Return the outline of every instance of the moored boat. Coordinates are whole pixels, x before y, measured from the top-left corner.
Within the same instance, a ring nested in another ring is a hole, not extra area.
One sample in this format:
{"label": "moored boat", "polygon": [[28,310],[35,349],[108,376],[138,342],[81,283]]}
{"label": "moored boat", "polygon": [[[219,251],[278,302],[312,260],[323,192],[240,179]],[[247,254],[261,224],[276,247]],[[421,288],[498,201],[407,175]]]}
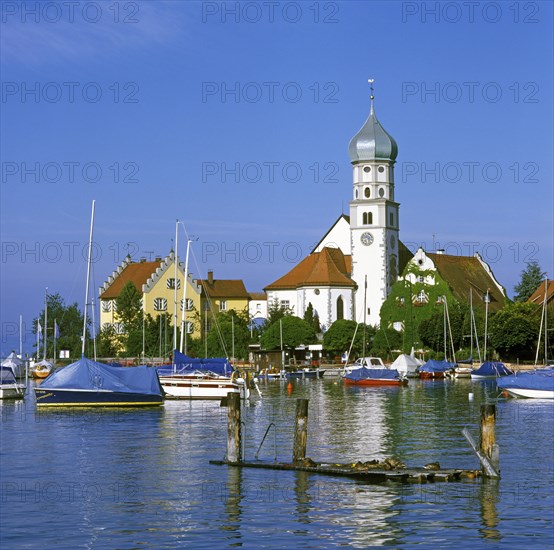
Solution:
{"label": "moored boat", "polygon": [[93,361],[83,356],[77,361],[54,372],[44,380],[40,386],[35,387],[36,402],[39,407],[52,406],[75,406],[79,407],[100,406],[120,407],[155,406],[160,405],[163,401],[163,392],[156,370],[146,366],[130,367],[114,367]]}
{"label": "moored boat", "polygon": [[4,366],[0,366],[0,399],[15,399],[24,397],[26,387],[25,384],[18,384],[13,371],[10,367]]}
{"label": "moored boat", "polygon": [[473,370],[471,373],[471,380],[489,379],[493,379],[498,378],[504,376],[508,376],[514,373],[509,369],[501,362],[497,362],[487,361],[481,365],[478,369]]}
{"label": "moored boat", "polygon": [[6,358],[1,364],[2,367],[6,367],[12,370],[15,378],[23,378],[27,375],[25,371],[26,367],[25,362],[17,356],[13,350]]}
{"label": "moored boat", "polygon": [[245,398],[250,394],[246,382],[232,367],[226,358],[209,358],[201,359],[188,357],[175,349],[174,354],[174,364],[164,365],[157,368],[161,385],[168,399],[219,399],[226,397],[229,392],[238,393]]}
{"label": "moored boat", "polygon": [[505,392],[511,397],[545,399],[554,399],[554,368],[550,367],[546,367],[530,371],[517,373],[504,377],[497,382],[497,386],[500,391]]}
{"label": "moored boat", "polygon": [[43,379],[49,376],[53,369],[53,365],[48,361],[44,359],[34,365],[31,369],[31,374],[34,378],[39,379]]}
{"label": "moored boat", "polygon": [[321,378],[325,371],[320,369],[305,368],[291,371],[285,371],[284,376],[287,378],[301,379],[310,378]]}
{"label": "moored boat", "polygon": [[441,360],[429,360],[423,366],[418,367],[417,371],[420,379],[444,379],[448,373],[452,372],[456,365],[447,361]]}
{"label": "moored boat", "polygon": [[361,367],[351,371],[343,377],[344,383],[348,385],[365,386],[391,386],[389,385],[397,386],[407,384],[407,379],[401,375],[396,369],[384,368],[373,368]]}
{"label": "moored boat", "polygon": [[391,369],[396,369],[399,373],[407,377],[418,377],[417,371],[418,367],[422,365],[420,361],[411,355],[405,354],[400,354],[391,365]]}

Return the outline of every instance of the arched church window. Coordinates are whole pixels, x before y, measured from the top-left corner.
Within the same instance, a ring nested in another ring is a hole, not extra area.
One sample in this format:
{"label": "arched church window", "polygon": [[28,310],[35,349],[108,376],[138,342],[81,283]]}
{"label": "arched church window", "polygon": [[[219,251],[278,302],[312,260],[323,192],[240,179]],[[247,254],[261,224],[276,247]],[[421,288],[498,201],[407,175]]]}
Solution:
{"label": "arched church window", "polygon": [[358,196],[358,189],[355,189],[355,197],[357,200]]}
{"label": "arched church window", "polygon": [[366,187],[364,190],[364,195],[366,198],[370,198],[371,192],[369,187]]}
{"label": "arched church window", "polygon": [[385,191],[384,192],[384,188],[381,187],[380,189],[379,187],[379,197],[384,197]]}
{"label": "arched church window", "polygon": [[344,318],[344,304],[342,296],[337,297],[336,306],[337,311],[336,320],[340,320]]}
{"label": "arched church window", "polygon": [[370,225],[373,223],[372,218],[372,212],[364,212],[362,216],[362,221],[364,225]]}

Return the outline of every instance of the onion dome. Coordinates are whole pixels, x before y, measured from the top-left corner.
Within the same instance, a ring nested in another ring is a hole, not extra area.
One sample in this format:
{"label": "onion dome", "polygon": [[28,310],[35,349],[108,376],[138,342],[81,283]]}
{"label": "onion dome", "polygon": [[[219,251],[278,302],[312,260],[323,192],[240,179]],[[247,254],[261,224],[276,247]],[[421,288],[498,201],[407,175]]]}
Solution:
{"label": "onion dome", "polygon": [[349,154],[351,163],[355,163],[367,161],[395,161],[398,153],[398,147],[396,142],[393,137],[389,135],[381,125],[375,116],[373,104],[373,96],[372,94],[370,114],[368,118],[362,127],[349,143]]}

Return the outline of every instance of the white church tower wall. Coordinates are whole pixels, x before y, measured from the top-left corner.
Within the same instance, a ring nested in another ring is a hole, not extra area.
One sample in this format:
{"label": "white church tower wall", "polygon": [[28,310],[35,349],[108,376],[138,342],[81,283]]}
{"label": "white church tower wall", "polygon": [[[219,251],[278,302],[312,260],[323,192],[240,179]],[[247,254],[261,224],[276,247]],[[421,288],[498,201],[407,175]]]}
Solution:
{"label": "white church tower wall", "polygon": [[399,275],[399,204],[394,199],[394,166],[398,150],[396,142],[382,127],[375,116],[373,104],[372,94],[370,114],[364,125],[351,141],[349,147],[350,160],[353,166],[353,195],[350,204],[350,225],[352,260],[352,278],[357,284],[354,312],[356,321],[375,325],[379,324],[380,309]]}

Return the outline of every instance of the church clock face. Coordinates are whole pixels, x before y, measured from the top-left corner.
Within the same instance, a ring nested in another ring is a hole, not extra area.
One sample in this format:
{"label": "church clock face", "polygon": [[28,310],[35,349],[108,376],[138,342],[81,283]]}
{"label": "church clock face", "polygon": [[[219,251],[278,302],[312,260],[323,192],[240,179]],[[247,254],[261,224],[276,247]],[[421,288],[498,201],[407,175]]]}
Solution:
{"label": "church clock face", "polygon": [[360,240],[363,245],[368,246],[372,244],[374,240],[374,239],[373,235],[369,232],[364,232],[361,236]]}

